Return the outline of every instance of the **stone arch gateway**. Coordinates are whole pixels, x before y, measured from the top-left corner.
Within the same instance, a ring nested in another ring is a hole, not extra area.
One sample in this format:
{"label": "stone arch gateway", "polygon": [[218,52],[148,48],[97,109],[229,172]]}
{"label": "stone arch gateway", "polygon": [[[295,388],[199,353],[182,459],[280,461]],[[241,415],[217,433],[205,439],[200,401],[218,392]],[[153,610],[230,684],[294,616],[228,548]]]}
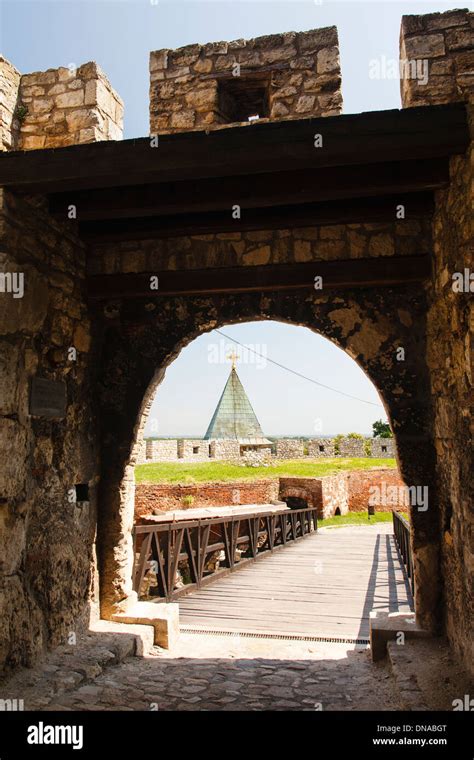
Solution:
{"label": "stone arch gateway", "polygon": [[[102,615],[108,617],[129,598],[134,446],[140,419],[163,372],[184,345],[201,333],[231,322],[272,318],[311,328],[336,343],[359,363],[380,393],[395,434],[401,475],[407,484],[429,489],[429,509],[412,511],[418,621],[425,627],[444,632],[471,670],[474,573],[472,409],[473,405],[473,228],[474,126],[472,69],[473,13],[460,10],[401,18],[401,58],[410,62],[427,58],[431,74],[426,85],[402,73],[400,109],[342,115],[338,42],[336,27],[152,52],[150,59],[150,137],[121,141],[123,104],[96,63],[23,75],[0,55],[0,451],[0,668],[33,663],[48,649],[64,641],[70,631],[87,627],[91,608],[96,612],[100,579]],[[236,89],[230,79],[234,59],[241,66],[242,80]],[[262,119],[240,123],[229,121],[257,111]]]}
{"label": "stone arch gateway", "polygon": [[[100,385],[105,389],[101,401],[102,439],[102,478],[99,523],[101,570],[101,614],[108,616],[125,605],[131,593],[132,560],[131,531],[133,520],[133,484],[134,444],[146,420],[147,410],[168,365],[186,344],[202,333],[232,322],[274,319],[308,327],[330,339],[357,361],[380,392],[394,431],[402,476],[408,485],[429,486],[434,482],[434,456],[428,433],[432,414],[428,399],[428,370],[418,349],[425,339],[425,297],[416,287],[384,289],[383,299],[378,289],[321,295],[256,293],[245,295],[160,300],[159,314],[143,305],[124,304],[121,320],[109,326],[103,318],[103,350]],[[424,626],[433,629],[439,624],[437,570],[437,504],[432,502],[427,513],[413,511],[414,546],[417,559],[417,613]],[[401,370],[396,365],[396,348],[402,342],[411,358]],[[404,326],[397,315],[401,302],[410,304],[410,318]],[[122,368],[117,379],[117,365]]]}

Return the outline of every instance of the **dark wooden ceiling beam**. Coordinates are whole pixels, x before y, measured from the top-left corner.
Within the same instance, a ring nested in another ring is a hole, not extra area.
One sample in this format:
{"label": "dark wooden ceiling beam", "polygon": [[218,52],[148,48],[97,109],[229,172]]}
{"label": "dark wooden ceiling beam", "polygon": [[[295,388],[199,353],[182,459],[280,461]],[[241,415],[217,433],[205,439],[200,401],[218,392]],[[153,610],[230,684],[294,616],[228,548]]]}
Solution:
{"label": "dark wooden ceiling beam", "polygon": [[387,196],[328,201],[324,202],[291,206],[275,206],[268,208],[241,208],[241,219],[233,219],[231,207],[226,211],[139,218],[79,222],[79,233],[85,241],[105,241],[138,240],[224,232],[243,232],[253,230],[290,228],[349,223],[394,222],[398,206],[404,205],[406,219],[418,218],[431,213],[433,209],[433,198],[430,192]]}
{"label": "dark wooden ceiling beam", "polygon": [[[466,111],[464,103],[327,117],[261,122],[240,126],[159,136],[159,147],[151,147],[149,138],[121,141],[111,141],[54,149],[46,149],[24,152],[5,152],[0,155],[0,185],[31,193],[45,193],[218,177],[333,166],[441,157],[465,152],[469,141]],[[322,135],[322,147],[315,147],[315,134]]]}
{"label": "dark wooden ceiling beam", "polygon": [[449,164],[447,158],[375,164],[363,166],[327,167],[286,172],[263,173],[252,176],[212,178],[191,182],[187,181],[54,194],[49,198],[50,212],[67,220],[70,204],[76,207],[77,217],[81,222],[104,219],[116,219],[228,210],[235,204],[250,208],[265,208],[269,206],[306,203],[320,201],[432,190],[445,186],[449,180]]}
{"label": "dark wooden ceiling beam", "polygon": [[[119,274],[90,276],[86,282],[87,298],[94,300],[105,300],[113,298],[146,298],[151,299],[161,296],[175,296],[225,294],[267,291],[307,290],[320,293],[327,289],[382,286],[393,286],[423,281],[430,276],[431,260],[429,254],[413,256],[400,256],[332,261],[318,261],[290,264],[192,270],[154,272],[135,274]],[[322,291],[313,289],[316,276],[324,278]],[[151,277],[158,277],[158,290],[150,288]]]}

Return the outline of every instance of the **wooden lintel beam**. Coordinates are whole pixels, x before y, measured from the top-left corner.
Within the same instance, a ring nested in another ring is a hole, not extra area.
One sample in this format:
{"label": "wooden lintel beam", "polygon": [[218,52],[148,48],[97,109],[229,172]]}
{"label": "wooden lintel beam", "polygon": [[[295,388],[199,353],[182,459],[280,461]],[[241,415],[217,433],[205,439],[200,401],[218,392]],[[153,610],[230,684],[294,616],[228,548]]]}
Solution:
{"label": "wooden lintel beam", "polygon": [[194,182],[185,181],[55,194],[49,197],[49,209],[52,214],[67,219],[70,206],[75,205],[77,217],[81,222],[108,219],[128,219],[141,217],[204,212],[229,209],[235,204],[250,208],[263,208],[275,205],[296,204],[330,200],[433,190],[446,185],[449,180],[449,164],[447,158],[425,160],[392,162],[360,166],[328,167],[293,171],[265,173],[249,176],[210,178]]}
{"label": "wooden lintel beam", "polygon": [[227,176],[342,165],[440,157],[464,152],[469,144],[469,136],[465,103],[457,103],[348,115],[250,123],[245,126],[231,126],[205,131],[193,131],[160,136],[157,148],[149,138],[120,141],[110,141],[53,149],[45,149],[22,152],[4,152],[0,154],[0,185],[29,193],[43,193]]}
{"label": "wooden lintel beam", "polygon": [[131,219],[120,219],[79,222],[79,234],[85,240],[91,242],[156,239],[227,232],[243,232],[252,230],[277,229],[351,223],[395,222],[397,218],[397,208],[401,205],[405,207],[405,219],[415,219],[433,212],[433,198],[431,192],[386,196],[337,200],[289,206],[274,206],[266,208],[252,208],[240,207],[240,218],[234,218],[231,205],[227,211],[217,211]]}
{"label": "wooden lintel beam", "polygon": [[[315,277],[322,276],[322,290],[379,286],[391,286],[423,281],[430,276],[432,258],[427,254],[413,256],[400,256],[332,261],[318,261],[290,264],[207,269],[153,272],[134,274],[95,275],[87,278],[86,289],[87,297],[92,300],[107,300],[113,298],[145,298],[152,299],[162,296],[205,295],[273,291],[305,290],[317,293],[322,291],[315,289]],[[150,286],[155,284],[157,276],[158,288]]]}

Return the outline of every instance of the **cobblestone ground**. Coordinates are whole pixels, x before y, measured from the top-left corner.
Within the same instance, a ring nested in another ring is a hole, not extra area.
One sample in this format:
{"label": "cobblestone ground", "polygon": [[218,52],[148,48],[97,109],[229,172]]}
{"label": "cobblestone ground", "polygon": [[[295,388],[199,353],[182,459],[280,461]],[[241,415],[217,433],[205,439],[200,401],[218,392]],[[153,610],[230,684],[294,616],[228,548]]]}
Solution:
{"label": "cobblestone ground", "polygon": [[45,710],[165,710],[383,710],[400,710],[395,683],[385,667],[372,664],[369,651],[352,645],[275,640],[254,638],[182,634],[179,646],[172,654],[155,648],[152,655],[142,658],[128,658],[122,663],[109,669],[91,683],[61,695],[45,706]]}

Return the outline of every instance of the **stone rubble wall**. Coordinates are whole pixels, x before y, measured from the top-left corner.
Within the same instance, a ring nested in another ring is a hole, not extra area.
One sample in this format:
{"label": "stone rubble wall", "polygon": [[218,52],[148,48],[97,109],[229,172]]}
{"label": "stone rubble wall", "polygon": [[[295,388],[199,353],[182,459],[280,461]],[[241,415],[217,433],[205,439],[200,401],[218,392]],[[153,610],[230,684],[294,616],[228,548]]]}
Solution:
{"label": "stone rubble wall", "polygon": [[17,140],[17,136],[19,125],[15,116],[21,75],[17,70],[10,62],[0,55],[0,151],[9,150],[16,146]]}
{"label": "stone rubble wall", "polygon": [[304,449],[304,444],[303,440],[294,439],[278,439],[276,442],[276,458],[281,459],[291,459],[305,456]]}
{"label": "stone rubble wall", "polygon": [[20,134],[20,149],[50,148],[105,140],[122,140],[124,103],[111,86],[108,80],[96,63],[90,61],[76,69],[62,68],[22,75],[19,91],[19,101],[28,108],[28,113],[21,125]]}
{"label": "stone rubble wall", "polygon": [[[202,439],[180,439],[178,442],[177,451],[178,459],[192,461],[207,461],[209,458],[209,441]],[[193,451],[198,448],[197,452]]]}
{"label": "stone rubble wall", "polygon": [[146,440],[146,460],[157,461],[166,461],[170,460],[172,461],[177,459],[178,449],[178,439],[154,440]]}
{"label": "stone rubble wall", "polygon": [[[92,604],[95,610],[98,602],[98,580],[95,555],[98,470],[98,440],[96,396],[93,373],[98,359],[93,353],[88,308],[82,296],[86,248],[66,227],[54,222],[38,199],[24,199],[0,189],[0,268],[2,272],[18,272],[24,275],[24,296],[15,300],[9,292],[0,294],[0,446],[3,455],[0,473],[0,669],[33,664],[46,649],[65,642],[70,633],[80,631],[89,621]],[[30,385],[35,376],[63,382],[66,388],[67,410],[63,419],[32,416],[29,405]],[[70,498],[76,484],[88,484],[90,501],[76,502]],[[76,348],[76,360],[69,360],[70,347]]]}
{"label": "stone rubble wall", "polygon": [[[250,455],[257,454],[263,459],[285,459],[321,457],[355,457],[392,458],[396,457],[395,439],[364,438],[363,440],[345,439],[338,441],[339,454],[335,454],[336,439],[277,439],[273,447],[262,447],[256,452],[250,452]],[[231,439],[206,440],[202,439],[184,439],[154,440],[150,439],[145,442],[145,449],[141,448],[137,460],[138,464],[164,461],[196,461],[221,460],[241,462],[245,459],[245,454],[241,454],[239,442]],[[195,446],[199,449],[198,453],[192,453]],[[324,451],[320,451],[320,446],[324,446]]]}
{"label": "stone rubble wall", "polygon": [[140,272],[155,272],[171,270],[263,265],[313,261],[325,261],[390,256],[416,255],[430,252],[432,245],[430,218],[401,220],[390,223],[327,225],[302,228],[240,232],[231,232],[139,241],[98,242],[91,245],[91,255],[88,261],[88,273],[92,275]]}
{"label": "stone rubble wall", "polygon": [[[429,59],[429,81],[425,87],[408,78],[401,83],[403,107],[462,101],[467,103],[471,142],[464,156],[453,156],[450,161],[450,186],[436,192],[433,222],[433,262],[432,282],[428,288],[429,306],[427,317],[427,359],[430,370],[437,480],[429,485],[429,512],[439,506],[439,513],[434,516],[440,526],[440,539],[419,549],[414,532],[415,549],[420,558],[420,566],[414,569],[424,587],[424,597],[435,604],[441,591],[443,597],[440,601],[445,611],[443,625],[454,648],[470,671],[474,672],[474,644],[472,636],[472,624],[474,605],[474,486],[472,476],[474,469],[473,425],[474,415],[474,306],[469,285],[460,292],[453,291],[453,275],[463,273],[467,267],[472,276],[474,256],[474,226],[473,203],[474,173],[474,14],[465,9],[443,13],[403,17],[401,31],[401,56]],[[441,561],[443,582],[442,589],[437,588],[428,569]]]}
{"label": "stone rubble wall", "polygon": [[325,438],[323,439],[316,439],[307,442],[308,457],[334,457],[334,439]]}
{"label": "stone rubble wall", "polygon": [[[265,91],[264,99],[266,103],[264,118],[275,119],[338,115],[341,111],[342,103],[338,39],[336,26],[303,32],[270,35],[248,40],[222,41],[203,45],[193,44],[175,50],[161,49],[150,53],[150,134],[206,129],[236,122],[232,105],[236,82],[244,88]],[[239,123],[247,121],[250,112],[240,119]]]}
{"label": "stone rubble wall", "polygon": [[211,458],[233,461],[240,459],[240,446],[237,440],[221,439],[219,440],[210,441],[210,454]]}
{"label": "stone rubble wall", "polygon": [[367,456],[365,449],[365,439],[356,439],[346,438],[340,440],[339,445],[339,455],[343,457],[363,457]]}
{"label": "stone rubble wall", "polygon": [[396,458],[397,453],[396,448],[396,440],[393,438],[386,439],[382,438],[373,438],[368,440],[368,444],[370,444],[371,456],[374,458]]}
{"label": "stone rubble wall", "polygon": [[[88,306],[83,298],[87,250],[75,233],[50,217],[45,200],[39,197],[22,198],[0,189],[0,272],[24,277],[24,295],[16,299],[11,292],[0,293],[0,447],[3,463],[0,472],[0,670],[34,663],[48,649],[65,642],[71,634],[81,632],[99,613],[96,549],[99,467],[99,441],[96,378],[98,348],[93,339]],[[22,75],[5,59],[0,56],[0,150],[24,150],[62,146],[122,137],[123,104],[95,63],[87,63],[74,71],[62,68]],[[32,414],[29,397],[34,376],[64,383],[67,401],[65,418],[50,418]],[[88,487],[88,499],[76,500],[77,486]],[[143,443],[136,450],[143,459]]]}
{"label": "stone rubble wall", "polygon": [[434,220],[434,239],[435,263],[430,291],[430,307],[427,319],[428,345],[428,360],[432,371],[431,380],[438,478],[435,487],[440,506],[441,544],[441,559],[444,581],[443,589],[448,637],[469,668],[474,669],[474,645],[472,635],[474,602],[474,486],[472,474],[474,470],[474,307],[472,291],[453,292],[453,273],[463,273],[467,267],[472,277],[474,257],[474,210],[472,190],[474,186],[474,97],[469,107],[471,143],[466,155],[453,157],[450,165],[451,183],[449,188],[437,192]]}
{"label": "stone rubble wall", "polygon": [[[474,14],[465,9],[446,12],[402,17],[400,36],[400,59],[408,63],[402,67],[402,76],[400,82],[403,107],[466,101],[474,92]],[[428,68],[428,82],[424,82],[422,61],[426,61]],[[415,67],[418,60],[420,76],[414,76],[409,66]]]}
{"label": "stone rubble wall", "polygon": [[0,80],[1,142],[4,149],[26,150],[61,147],[104,140],[122,140],[124,107],[123,102],[97,64],[91,61],[76,68],[60,68],[20,75],[8,61],[0,56]]}

